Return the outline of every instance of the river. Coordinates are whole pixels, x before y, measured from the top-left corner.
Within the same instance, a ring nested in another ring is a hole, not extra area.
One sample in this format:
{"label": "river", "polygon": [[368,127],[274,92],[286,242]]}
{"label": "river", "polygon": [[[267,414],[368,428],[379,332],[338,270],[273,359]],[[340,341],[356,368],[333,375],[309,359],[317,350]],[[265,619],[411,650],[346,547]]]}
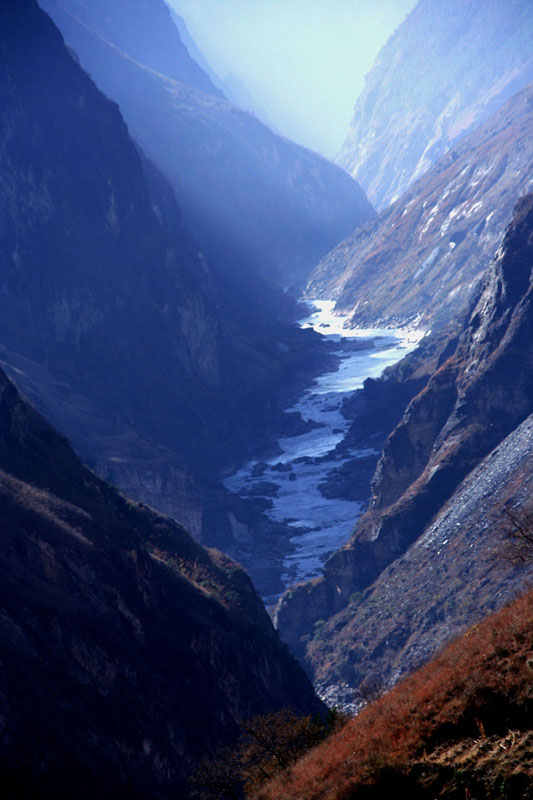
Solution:
{"label": "river", "polygon": [[[302,327],[310,327],[335,342],[340,361],[336,369],[319,376],[312,387],[287,411],[300,412],[303,418],[320,424],[308,433],[278,440],[282,453],[262,462],[252,460],[224,481],[226,487],[236,494],[261,496],[262,486],[273,505],[265,512],[271,519],[288,524],[294,533],[290,540],[295,549],[285,558],[282,579],[285,587],[320,575],[324,563],[330,554],[348,541],[355,522],[364,509],[363,503],[337,499],[326,499],[318,488],[330,470],[353,458],[367,455],[373,451],[352,451],[341,456],[334,450],[346,435],[350,422],[342,414],[343,399],[361,387],[367,377],[378,378],[386,367],[395,363],[415,348],[422,335],[419,331],[403,329],[349,329],[343,327],[345,318],[333,314],[334,301],[315,301],[309,316],[299,322]],[[273,603],[276,597],[264,597],[265,604]]]}

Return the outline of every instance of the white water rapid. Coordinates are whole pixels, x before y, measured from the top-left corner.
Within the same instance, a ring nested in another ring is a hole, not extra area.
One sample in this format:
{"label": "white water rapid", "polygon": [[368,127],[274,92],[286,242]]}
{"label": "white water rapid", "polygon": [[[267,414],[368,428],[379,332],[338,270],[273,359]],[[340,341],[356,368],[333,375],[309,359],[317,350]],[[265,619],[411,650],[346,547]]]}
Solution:
{"label": "white water rapid", "polygon": [[[338,499],[326,499],[317,488],[330,470],[355,457],[366,455],[373,451],[353,451],[342,457],[332,451],[345,435],[350,423],[341,413],[343,399],[362,386],[367,377],[378,378],[387,366],[394,364],[414,348],[422,336],[421,332],[402,329],[350,329],[342,327],[346,319],[333,314],[334,301],[315,301],[312,314],[300,322],[302,327],[311,327],[338,344],[338,354],[341,358],[337,369],[320,375],[313,385],[288,411],[299,411],[305,420],[312,420],[322,425],[307,433],[278,440],[282,453],[260,463],[254,459],[224,481],[231,492],[246,495],[252,490],[254,495],[261,496],[261,484],[275,484],[278,489],[276,497],[270,490],[268,494],[274,506],[265,512],[273,520],[288,523],[295,533],[290,540],[295,550],[285,558],[283,580],[285,586],[318,576],[327,557],[348,540],[356,520],[364,508],[362,503]],[[354,339],[360,343],[361,349],[353,350]],[[263,598],[266,604],[276,601],[272,598]]]}

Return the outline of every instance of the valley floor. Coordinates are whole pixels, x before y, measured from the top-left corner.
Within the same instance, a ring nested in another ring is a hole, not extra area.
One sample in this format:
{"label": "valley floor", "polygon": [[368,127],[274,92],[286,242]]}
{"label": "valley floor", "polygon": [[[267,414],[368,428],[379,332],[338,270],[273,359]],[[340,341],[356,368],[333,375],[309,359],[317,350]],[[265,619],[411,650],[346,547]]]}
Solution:
{"label": "valley floor", "polygon": [[[287,411],[300,413],[311,429],[302,434],[279,439],[274,445],[275,455],[264,460],[253,459],[224,481],[226,488],[244,498],[264,498],[267,518],[286,526],[291,548],[284,558],[282,580],[285,589],[296,582],[317,577],[329,555],[347,542],[356,521],[366,506],[367,496],[358,500],[346,499],[326,489],[327,476],[355,458],[360,461],[361,472],[372,472],[379,453],[371,448],[354,450],[340,447],[350,427],[350,422],[343,412],[343,403],[354,391],[362,387],[366,378],[378,378],[385,368],[394,364],[415,348],[423,333],[405,328],[377,329],[351,329],[343,327],[347,318],[333,314],[334,301],[316,301],[309,315],[300,322],[302,327],[311,327],[334,343],[335,351],[340,358],[337,367],[318,376],[313,384]],[[275,603],[277,595],[263,597],[267,605]],[[241,559],[246,566],[245,554]]]}

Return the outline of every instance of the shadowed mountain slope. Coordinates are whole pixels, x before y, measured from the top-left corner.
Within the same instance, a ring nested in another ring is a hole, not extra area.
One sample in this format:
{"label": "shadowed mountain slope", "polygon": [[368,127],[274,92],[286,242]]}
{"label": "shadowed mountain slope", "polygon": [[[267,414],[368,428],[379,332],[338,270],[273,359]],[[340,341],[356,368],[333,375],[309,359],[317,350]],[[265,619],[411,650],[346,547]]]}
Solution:
{"label": "shadowed mountain slope", "polygon": [[[106,94],[118,102],[132,134],[148,156],[171,181],[188,223],[213,264],[238,274],[254,271],[284,287],[302,283],[321,256],[356,226],[370,218],[374,212],[360,188],[343,170],[308,150],[274,134],[255,117],[224,100],[199,91],[194,84],[174,80],[171,74],[153,69],[149,60],[140,59],[134,46],[123,40],[125,21],[114,20],[116,35],[112,35],[106,21],[107,2],[100,0],[87,12],[85,4],[74,0],[45,0],[44,7],[53,17],[84,66]],[[135,4],[123,5],[125,20],[136,14]],[[156,14],[163,0],[150,0],[148,7]]]}
{"label": "shadowed mountain slope", "polygon": [[162,798],[184,797],[184,777],[197,760],[237,734],[239,721],[252,715],[287,706],[305,714],[322,708],[300,667],[281,644],[252,585],[242,569],[221,554],[201,549],[181,526],[143,506],[134,505],[80,464],[70,446],[20,396],[12,383],[0,372],[0,755],[3,797]]}
{"label": "shadowed mountain slope", "polygon": [[124,49],[135,59],[157,72],[209,94],[221,98],[225,97],[222,90],[214,84],[212,79],[197,62],[183,42],[173,22],[173,13],[164,2],[150,4],[141,0],[113,0],[104,4],[97,2],[79,4],[78,8],[88,26],[99,28],[103,38],[114,43],[120,49]]}
{"label": "shadowed mountain slope", "polygon": [[310,297],[336,297],[339,310],[352,315],[354,324],[394,323],[417,320],[422,327],[445,323],[454,318],[467,302],[472,288],[489,264],[511,218],[515,200],[532,188],[533,150],[533,84],[512,98],[488,120],[446,154],[393,204],[372,221],[339,244],[314,270],[306,290]]}
{"label": "shadowed mountain slope", "polygon": [[220,283],[182,222],[172,189],[158,171],[136,150],[117,106],[105,98],[70,55],[53,23],[33,2],[4,2],[0,9],[0,111],[2,118],[0,145],[0,254],[3,267],[0,279],[0,358],[14,380],[57,427],[67,434],[86,461],[138,499],[153,503],[186,524],[197,537],[203,535],[203,508],[192,476],[214,479],[218,470],[247,452],[280,416],[276,400],[280,384],[308,361],[308,338],[285,323],[293,306],[283,306],[277,297],[241,281],[230,302],[233,282]]}
{"label": "shadowed mountain slope", "polygon": [[366,85],[356,104],[350,129],[337,161],[359,181],[376,207],[381,209],[395,200],[440,157],[498,109],[502,103],[533,80],[533,60],[531,52],[531,39],[533,28],[533,10],[528,0],[489,0],[482,4],[472,0],[420,0],[382,49],[366,79]]}

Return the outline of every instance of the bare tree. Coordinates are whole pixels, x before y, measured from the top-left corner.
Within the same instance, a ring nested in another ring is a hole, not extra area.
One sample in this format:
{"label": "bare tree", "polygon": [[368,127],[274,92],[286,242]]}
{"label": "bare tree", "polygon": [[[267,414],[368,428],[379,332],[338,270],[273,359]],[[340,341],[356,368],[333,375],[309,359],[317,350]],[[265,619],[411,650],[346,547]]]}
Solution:
{"label": "bare tree", "polygon": [[526,508],[517,509],[513,508],[509,505],[502,505],[501,510],[506,519],[507,539],[502,554],[504,558],[509,560],[516,564],[527,564],[533,562],[533,510]]}

